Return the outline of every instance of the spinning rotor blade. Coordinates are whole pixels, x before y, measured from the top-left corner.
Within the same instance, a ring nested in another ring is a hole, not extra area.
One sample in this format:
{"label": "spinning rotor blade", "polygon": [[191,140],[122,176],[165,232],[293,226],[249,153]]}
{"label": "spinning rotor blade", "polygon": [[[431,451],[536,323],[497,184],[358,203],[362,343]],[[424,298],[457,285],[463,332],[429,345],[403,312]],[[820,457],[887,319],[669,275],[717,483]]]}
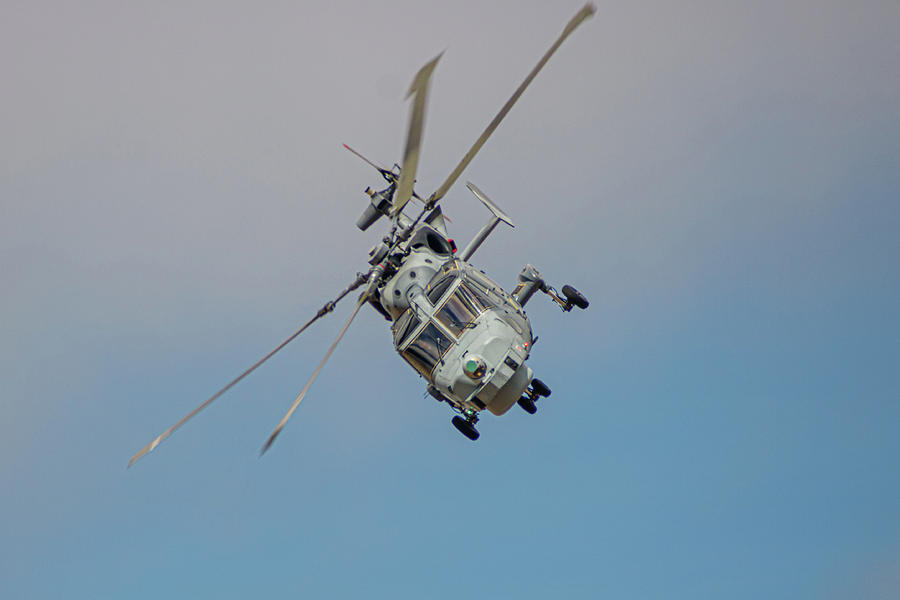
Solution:
{"label": "spinning rotor blade", "polygon": [[314,381],[319,374],[332,353],[346,332],[362,306],[366,301],[367,293],[363,293],[360,298],[354,310],[335,340],[316,369],[291,406],[265,443],[261,450],[260,455],[264,454],[271,446],[304,397]]}
{"label": "spinning rotor blade", "polygon": [[544,55],[479,137],[457,166],[444,182],[432,195],[428,200],[426,206],[430,208],[440,201],[497,127],[527,87],[567,37],[585,20],[595,13],[595,7],[589,2],[571,19],[560,36]]}
{"label": "spinning rotor blade", "polygon": [[430,78],[437,63],[441,57],[441,53],[419,70],[412,83],[406,97],[414,96],[413,105],[411,109],[407,139],[401,171],[392,211],[392,215],[398,215],[408,202],[413,194],[413,187],[418,163],[427,97]]}
{"label": "spinning rotor blade", "polygon": [[354,282],[334,299],[326,304],[306,323],[267,354],[217,392],[172,426],[166,430],[151,442],[140,450],[129,460],[128,467],[132,466],[135,462],[156,448],[160,443],[197,414],[217,399],[297,337],[317,320],[334,309],[335,305],[346,295],[363,284],[367,278],[367,274],[360,274]]}

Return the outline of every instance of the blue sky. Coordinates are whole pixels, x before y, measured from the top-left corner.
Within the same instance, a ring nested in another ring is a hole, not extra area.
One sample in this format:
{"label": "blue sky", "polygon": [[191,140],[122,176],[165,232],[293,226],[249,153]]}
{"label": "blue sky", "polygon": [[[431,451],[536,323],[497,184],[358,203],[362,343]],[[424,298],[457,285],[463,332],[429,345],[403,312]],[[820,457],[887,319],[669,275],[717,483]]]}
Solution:
{"label": "blue sky", "polygon": [[[257,452],[317,363],[352,307],[343,306],[129,471],[124,468],[131,454],[284,338],[354,277],[377,235],[352,226],[377,175],[340,147],[345,142],[384,164],[399,160],[408,108],[401,99],[417,67],[446,49],[434,76],[418,180],[425,193],[438,185],[576,10],[579,3],[389,3],[180,3],[45,5],[9,2],[0,7],[0,63],[5,109],[0,116],[0,364],[0,591],[4,598],[312,597],[519,598],[896,598],[900,589],[900,268],[900,81],[900,9],[893,2],[717,2],[606,4],[567,41],[465,173],[518,224],[493,234],[474,260],[508,288],[525,262],[535,263],[556,286],[571,282],[592,300],[590,310],[566,315],[537,297],[527,308],[539,340],[530,364],[554,391],[533,417],[520,410],[482,420],[477,444],[460,437],[413,371],[394,355],[383,319],[364,311],[272,450],[261,460]],[[468,241],[488,215],[460,184],[444,201],[456,240]]]}

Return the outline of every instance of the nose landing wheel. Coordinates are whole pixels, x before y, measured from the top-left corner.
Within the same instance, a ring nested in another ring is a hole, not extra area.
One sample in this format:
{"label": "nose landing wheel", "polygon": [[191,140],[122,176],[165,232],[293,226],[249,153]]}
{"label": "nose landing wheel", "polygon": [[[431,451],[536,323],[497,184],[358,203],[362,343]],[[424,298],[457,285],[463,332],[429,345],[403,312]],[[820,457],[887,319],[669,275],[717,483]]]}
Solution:
{"label": "nose landing wheel", "polygon": [[458,431],[471,440],[474,441],[478,439],[480,435],[475,426],[475,419],[468,420],[460,416],[454,416],[451,421],[453,425]]}
{"label": "nose landing wheel", "polygon": [[567,304],[570,309],[573,305],[583,310],[589,306],[589,302],[584,295],[579,292],[578,290],[568,285],[563,285],[562,292],[567,300]]}

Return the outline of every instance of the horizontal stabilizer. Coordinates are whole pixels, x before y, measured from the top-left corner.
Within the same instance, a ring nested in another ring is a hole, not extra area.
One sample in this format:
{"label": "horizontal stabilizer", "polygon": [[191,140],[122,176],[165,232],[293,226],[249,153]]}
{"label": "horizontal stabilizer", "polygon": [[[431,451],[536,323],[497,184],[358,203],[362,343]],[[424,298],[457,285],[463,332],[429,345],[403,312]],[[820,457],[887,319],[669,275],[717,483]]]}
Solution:
{"label": "horizontal stabilizer", "polygon": [[515,226],[509,217],[498,207],[476,186],[471,182],[467,182],[467,186],[472,192],[492,213],[498,219],[503,222],[514,228]]}

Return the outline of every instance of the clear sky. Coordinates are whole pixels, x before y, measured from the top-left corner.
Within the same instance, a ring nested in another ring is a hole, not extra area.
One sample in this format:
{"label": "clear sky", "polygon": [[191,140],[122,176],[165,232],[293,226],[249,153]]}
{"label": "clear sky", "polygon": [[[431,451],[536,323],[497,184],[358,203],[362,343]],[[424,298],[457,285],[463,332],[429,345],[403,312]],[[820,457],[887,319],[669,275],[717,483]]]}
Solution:
{"label": "clear sky", "polygon": [[[900,25],[900,4],[894,1],[606,2],[562,47],[465,173],[518,224],[493,234],[473,260],[507,288],[525,263],[535,263],[555,286],[571,282],[592,300],[589,311],[564,314],[538,297],[527,307],[539,341],[529,363],[554,392],[533,417],[516,408],[502,418],[484,417],[474,445],[451,428],[449,410],[425,396],[421,379],[393,353],[386,324],[374,311],[364,311],[271,451],[260,460],[259,449],[321,357],[351,308],[346,304],[130,470],[130,455],[281,340],[355,277],[381,230],[360,233],[353,225],[379,176],[340,146],[345,142],[386,165],[400,159],[408,107],[402,98],[416,69],[443,50],[429,102],[417,188],[427,194],[439,184],[579,7],[580,2],[3,2],[0,6],[0,490],[0,597],[5,599],[210,597],[409,598],[900,598]],[[443,202],[462,247],[488,216],[460,181]]]}

